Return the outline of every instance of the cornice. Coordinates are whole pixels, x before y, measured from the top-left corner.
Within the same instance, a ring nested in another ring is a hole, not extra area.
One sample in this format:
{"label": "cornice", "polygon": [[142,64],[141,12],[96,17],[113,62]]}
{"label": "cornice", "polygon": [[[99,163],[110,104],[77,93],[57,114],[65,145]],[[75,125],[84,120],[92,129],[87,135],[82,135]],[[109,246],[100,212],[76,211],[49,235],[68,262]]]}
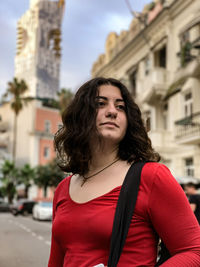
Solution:
{"label": "cornice", "polygon": [[[138,50],[139,50],[143,49],[144,51],[143,55],[135,62],[132,64],[136,64],[143,59],[148,52],[155,46],[158,41],[158,40],[154,43],[149,46],[145,42],[143,35],[147,35],[145,36],[152,35],[160,35],[160,39],[166,38],[166,27],[163,27],[163,25],[167,26],[167,24],[169,21],[168,11],[168,7],[165,7],[157,16],[153,21],[152,20],[148,26],[149,27],[144,28],[131,40],[106,64],[101,67],[95,74],[95,76],[99,76],[107,72],[107,70],[114,66],[117,68],[117,64],[123,64],[123,61],[127,62],[128,58],[129,60],[131,56],[130,54],[136,54]],[[163,31],[162,32],[158,31],[158,30],[162,29],[160,24],[162,24]]]}
{"label": "cornice", "polygon": [[[100,76],[107,73],[111,68],[118,69],[118,64],[122,65],[125,62],[131,58],[129,57],[133,57],[133,60],[136,59],[135,62],[131,62],[135,65],[143,59],[148,52],[153,50],[153,49],[160,40],[164,38],[167,38],[167,34],[166,29],[170,26],[170,22],[174,21],[175,16],[179,15],[185,8],[193,2],[193,0],[177,0],[172,2],[169,6],[163,6],[163,8],[153,21],[151,21],[146,28],[144,28],[131,40],[107,63],[95,72],[95,76]],[[153,42],[151,41],[149,47],[144,40],[143,35],[153,37]],[[132,55],[136,55],[138,50],[144,49],[143,55],[138,58],[135,56]]]}

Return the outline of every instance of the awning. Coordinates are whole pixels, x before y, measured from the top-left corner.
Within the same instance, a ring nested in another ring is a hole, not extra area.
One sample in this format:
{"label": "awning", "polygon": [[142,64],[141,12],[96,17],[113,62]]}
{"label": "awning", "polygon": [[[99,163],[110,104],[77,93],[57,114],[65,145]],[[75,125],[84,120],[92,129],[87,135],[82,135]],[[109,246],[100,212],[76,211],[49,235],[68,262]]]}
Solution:
{"label": "awning", "polygon": [[175,177],[175,178],[179,184],[186,184],[190,182],[191,182],[197,185],[200,185],[200,178],[193,177],[189,176],[182,176],[178,177]]}
{"label": "awning", "polygon": [[186,80],[185,76],[184,78],[182,78],[175,82],[171,84],[171,85],[168,89],[164,98],[164,100],[166,100],[173,95],[180,91]]}

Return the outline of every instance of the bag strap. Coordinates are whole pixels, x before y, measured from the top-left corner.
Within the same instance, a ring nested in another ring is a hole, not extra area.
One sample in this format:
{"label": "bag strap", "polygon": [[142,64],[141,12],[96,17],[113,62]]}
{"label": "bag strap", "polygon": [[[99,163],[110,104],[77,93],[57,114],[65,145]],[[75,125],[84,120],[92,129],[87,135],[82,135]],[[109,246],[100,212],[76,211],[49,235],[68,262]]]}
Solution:
{"label": "bag strap", "polygon": [[116,267],[123,249],[131,221],[135,206],[139,189],[141,172],[145,162],[140,161],[132,164],[127,173],[121,188],[117,204],[113,225],[111,240],[110,250],[108,262],[108,267]]}

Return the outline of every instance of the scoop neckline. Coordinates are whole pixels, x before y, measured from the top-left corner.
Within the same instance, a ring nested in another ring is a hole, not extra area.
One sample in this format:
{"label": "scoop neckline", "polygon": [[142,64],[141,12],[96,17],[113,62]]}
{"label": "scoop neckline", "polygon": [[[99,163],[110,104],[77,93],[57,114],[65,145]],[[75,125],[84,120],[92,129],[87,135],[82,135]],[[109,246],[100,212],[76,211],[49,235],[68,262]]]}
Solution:
{"label": "scoop neckline", "polygon": [[78,202],[72,199],[70,193],[69,188],[70,190],[70,185],[71,179],[73,175],[71,175],[68,180],[68,189],[67,189],[69,200],[70,198],[70,201],[76,205],[86,205],[94,201],[104,197],[109,194],[116,190],[121,188],[123,186],[121,185],[117,186],[106,193],[97,197],[94,198],[85,202]]}

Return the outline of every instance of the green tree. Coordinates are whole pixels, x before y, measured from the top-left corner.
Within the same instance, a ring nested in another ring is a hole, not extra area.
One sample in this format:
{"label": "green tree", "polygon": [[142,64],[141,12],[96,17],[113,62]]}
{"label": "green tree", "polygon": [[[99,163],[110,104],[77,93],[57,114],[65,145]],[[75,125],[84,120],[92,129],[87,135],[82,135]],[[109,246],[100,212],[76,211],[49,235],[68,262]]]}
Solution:
{"label": "green tree", "polygon": [[29,164],[25,164],[20,170],[19,168],[19,175],[18,184],[23,184],[25,187],[25,196],[27,199],[28,195],[28,191],[31,185],[35,178],[35,169],[30,166]]}
{"label": "green tree", "polygon": [[68,106],[72,99],[74,95],[70,89],[68,89],[62,88],[60,92],[57,93],[57,94],[59,98],[59,105],[61,113],[61,115],[67,106]]}
{"label": "green tree", "polygon": [[17,77],[12,80],[14,81],[8,82],[8,87],[6,92],[3,97],[10,97],[11,104],[11,108],[14,112],[14,122],[13,141],[13,149],[12,153],[13,157],[13,162],[15,162],[16,158],[16,150],[17,130],[17,119],[20,112],[23,109],[24,105],[28,103],[28,102],[33,99],[29,97],[24,97],[24,94],[28,91],[28,87],[25,82],[24,80],[18,81]]}
{"label": "green tree", "polygon": [[192,45],[189,41],[185,41],[187,42],[181,47],[181,54],[180,52],[181,59],[180,57],[181,61],[181,66],[184,67],[188,62],[192,60],[191,49],[192,49]]}
{"label": "green tree", "polygon": [[55,158],[54,160],[53,160],[49,163],[49,167],[51,172],[51,179],[50,177],[51,183],[50,181],[51,186],[56,187],[57,187],[57,186],[63,179],[63,178],[67,176],[69,174],[64,173],[58,166]]}
{"label": "green tree", "polygon": [[14,196],[16,192],[16,186],[18,182],[19,172],[18,168],[15,165],[15,163],[8,160],[7,160],[3,163],[2,168],[2,181],[3,185],[2,190],[4,193],[4,195],[8,197],[9,204],[10,203],[12,203]]}
{"label": "green tree", "polygon": [[47,195],[47,188],[50,187],[56,187],[60,181],[64,178],[64,173],[60,170],[55,161],[53,161],[45,165],[40,165],[36,167],[35,184],[42,188],[43,188],[45,198]]}

